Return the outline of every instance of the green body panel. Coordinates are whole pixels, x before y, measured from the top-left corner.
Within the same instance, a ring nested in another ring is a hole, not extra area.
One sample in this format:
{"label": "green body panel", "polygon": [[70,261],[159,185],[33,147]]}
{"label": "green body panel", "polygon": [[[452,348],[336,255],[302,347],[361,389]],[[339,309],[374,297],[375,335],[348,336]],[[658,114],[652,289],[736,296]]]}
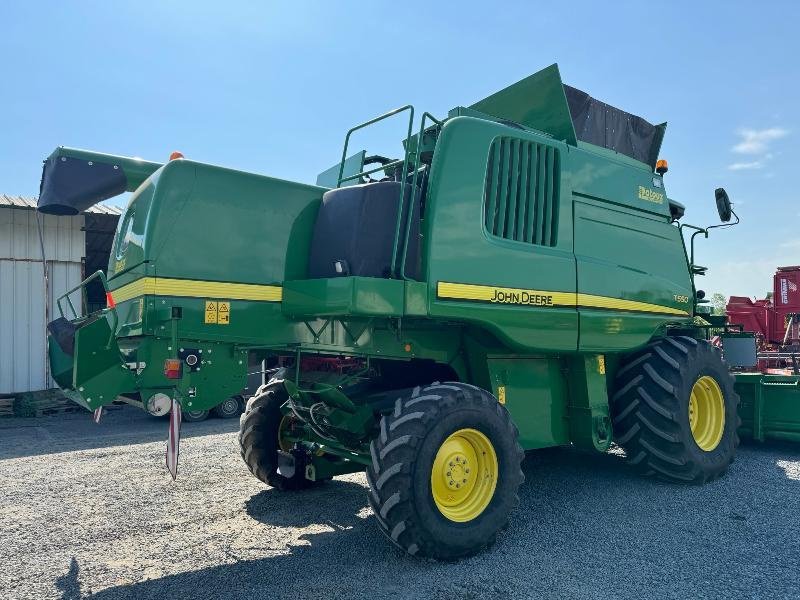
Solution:
{"label": "green body panel", "polygon": [[[678,229],[671,222],[665,194],[659,204],[639,198],[639,187],[653,188],[654,175],[643,165],[634,161],[613,161],[589,150],[570,148],[533,132],[511,131],[500,123],[459,116],[444,124],[434,159],[425,253],[428,283],[447,282],[575,294],[575,306],[542,308],[512,304],[501,305],[437,298],[437,285],[429,285],[431,316],[467,320],[488,328],[514,351],[558,351],[623,352],[642,346],[667,324],[687,322],[691,311],[692,286]],[[558,148],[562,158],[557,245],[546,247],[498,238],[488,233],[483,223],[484,185],[490,144],[497,135],[508,135]],[[655,305],[684,313],[673,317],[626,309],[584,307],[583,295]]]}
{"label": "green body panel", "polygon": [[457,117],[447,122],[442,130],[433,162],[424,237],[428,242],[423,250],[429,291],[429,312],[432,317],[472,322],[486,328],[501,339],[513,351],[576,351],[578,336],[578,315],[575,308],[542,308],[437,299],[437,282],[447,282],[575,293],[575,260],[573,252],[571,212],[568,195],[562,193],[557,247],[549,248],[490,237],[484,226],[483,211],[484,185],[491,142],[499,135],[517,135],[521,138],[554,144],[566,154],[566,146],[528,132],[517,131],[496,123],[468,117]]}
{"label": "green body panel", "polygon": [[519,430],[519,439],[522,446],[529,449],[566,444],[570,442],[569,417],[564,400],[567,383],[561,371],[562,367],[561,361],[555,358],[541,357],[489,357],[488,362],[492,393],[505,404]]}
{"label": "green body panel", "polygon": [[[119,226],[109,267],[109,279],[114,290],[126,281],[115,279],[142,261],[146,263],[141,275],[197,280],[260,284],[269,284],[305,277],[310,238],[318,205],[326,188],[302,184],[184,160],[173,160],[157,171],[132,198]],[[134,215],[129,235],[126,227],[130,213]]]}
{"label": "green body panel", "polygon": [[583,354],[572,358],[570,366],[569,412],[570,418],[570,438],[575,445],[590,450],[605,451],[610,447],[612,440],[612,430],[609,409],[608,387],[606,376],[606,361],[603,355]]}
{"label": "green body panel", "polygon": [[739,415],[742,421],[740,432],[741,436],[761,441],[770,439],[800,442],[800,376],[792,375],[768,375],[757,373],[740,373],[735,375],[736,382],[735,388],[740,397]]}
{"label": "green body panel", "polygon": [[577,140],[558,67],[554,64],[474,104],[470,108],[493,116],[513,121],[539,130],[549,134],[554,138],[575,145]]}
{"label": "green body panel", "polygon": [[341,277],[321,279],[288,281],[284,283],[282,309],[284,314],[291,316],[382,316],[397,317],[405,315],[405,282],[396,280],[360,277]]}

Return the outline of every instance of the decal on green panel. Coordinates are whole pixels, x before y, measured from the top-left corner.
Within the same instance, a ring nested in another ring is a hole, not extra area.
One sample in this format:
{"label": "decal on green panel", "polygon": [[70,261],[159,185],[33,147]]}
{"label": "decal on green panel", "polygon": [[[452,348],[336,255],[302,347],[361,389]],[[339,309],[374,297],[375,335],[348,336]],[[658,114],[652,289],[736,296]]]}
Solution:
{"label": "decal on green panel", "polygon": [[644,302],[571,292],[549,291],[445,282],[439,281],[437,287],[437,298],[447,300],[461,300],[540,307],[568,307],[602,309],[621,311],[688,316],[688,311]]}

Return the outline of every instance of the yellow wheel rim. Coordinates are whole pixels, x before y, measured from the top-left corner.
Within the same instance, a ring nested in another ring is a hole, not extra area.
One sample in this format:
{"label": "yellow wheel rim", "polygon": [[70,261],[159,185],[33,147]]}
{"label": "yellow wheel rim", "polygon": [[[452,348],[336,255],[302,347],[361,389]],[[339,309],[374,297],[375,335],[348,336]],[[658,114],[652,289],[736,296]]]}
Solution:
{"label": "yellow wheel rim", "polygon": [[466,522],[477,518],[488,506],[494,494],[497,483],[499,469],[496,453],[492,444],[486,435],[474,429],[460,429],[445,439],[436,454],[431,473],[431,486],[434,502],[443,516],[454,522]]}
{"label": "yellow wheel rim", "polygon": [[719,445],[724,431],[725,421],[725,406],[724,397],[720,387],[716,380],[710,376],[702,376],[694,383],[689,400],[689,422],[692,435],[698,447],[705,451],[712,451]]}
{"label": "yellow wheel rim", "polygon": [[285,439],[285,435],[290,431],[292,423],[292,418],[288,415],[284,415],[279,423],[278,432],[278,447],[285,452],[291,452],[293,445],[293,443]]}

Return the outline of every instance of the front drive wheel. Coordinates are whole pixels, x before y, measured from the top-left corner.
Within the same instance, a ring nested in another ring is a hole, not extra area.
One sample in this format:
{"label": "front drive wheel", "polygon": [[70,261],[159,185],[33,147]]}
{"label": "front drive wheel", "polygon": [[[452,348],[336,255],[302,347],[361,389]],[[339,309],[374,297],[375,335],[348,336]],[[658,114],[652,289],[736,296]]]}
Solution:
{"label": "front drive wheel", "polygon": [[665,479],[690,483],[702,483],[720,477],[733,461],[739,441],[737,430],[741,422],[737,412],[739,398],[734,389],[734,381],[718,350],[706,342],[687,337],[668,337],[652,343],[623,362],[617,374],[612,405],[615,441],[625,449],[629,463],[644,474],[658,476]]}
{"label": "front drive wheel", "polygon": [[471,385],[447,382],[416,388],[411,397],[398,399],[392,412],[381,419],[379,435],[371,443],[372,464],[366,469],[370,490],[369,501],[381,530],[394,544],[412,555],[447,560],[453,560],[471,555],[492,544],[498,531],[506,525],[510,512],[518,503],[517,491],[524,478],[520,467],[524,454],[517,441],[518,433],[505,408],[489,393]]}

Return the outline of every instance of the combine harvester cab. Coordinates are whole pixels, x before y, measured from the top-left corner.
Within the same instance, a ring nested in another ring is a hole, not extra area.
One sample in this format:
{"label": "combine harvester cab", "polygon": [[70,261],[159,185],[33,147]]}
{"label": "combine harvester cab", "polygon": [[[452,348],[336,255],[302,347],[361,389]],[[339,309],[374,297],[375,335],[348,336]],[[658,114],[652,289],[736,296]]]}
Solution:
{"label": "combine harvester cab", "polygon": [[[455,560],[476,553],[494,540],[517,501],[523,451],[563,445],[604,453],[616,440],[636,470],[672,481],[703,483],[724,474],[738,443],[737,397],[728,369],[693,318],[707,312],[693,278],[705,272],[685,250],[684,230],[708,237],[708,229],[680,223],[685,207],[666,196],[664,177],[668,166],[658,156],[665,129],[564,85],[555,64],[469,106],[457,106],[441,119],[406,106],[356,126],[347,133],[339,164],[323,173],[313,186],[177,159],[143,168],[135,160],[61,149],[46,163],[41,209],[67,211],[125,190],[134,192],[117,232],[107,278],[108,308],[92,315],[72,314],[52,326],[51,346],[62,384],[89,409],[111,401],[118,394],[138,400],[148,411],[207,408],[242,388],[250,353],[263,353],[278,369],[250,400],[240,426],[240,450],[247,467],[260,480],[279,489],[301,489],[337,475],[366,470],[370,502],[381,530],[393,543],[413,555]],[[349,151],[353,133],[392,116],[404,122],[397,158]],[[715,195],[722,222],[733,215],[727,194],[720,188]],[[63,162],[82,176],[73,184],[56,170]]]}

